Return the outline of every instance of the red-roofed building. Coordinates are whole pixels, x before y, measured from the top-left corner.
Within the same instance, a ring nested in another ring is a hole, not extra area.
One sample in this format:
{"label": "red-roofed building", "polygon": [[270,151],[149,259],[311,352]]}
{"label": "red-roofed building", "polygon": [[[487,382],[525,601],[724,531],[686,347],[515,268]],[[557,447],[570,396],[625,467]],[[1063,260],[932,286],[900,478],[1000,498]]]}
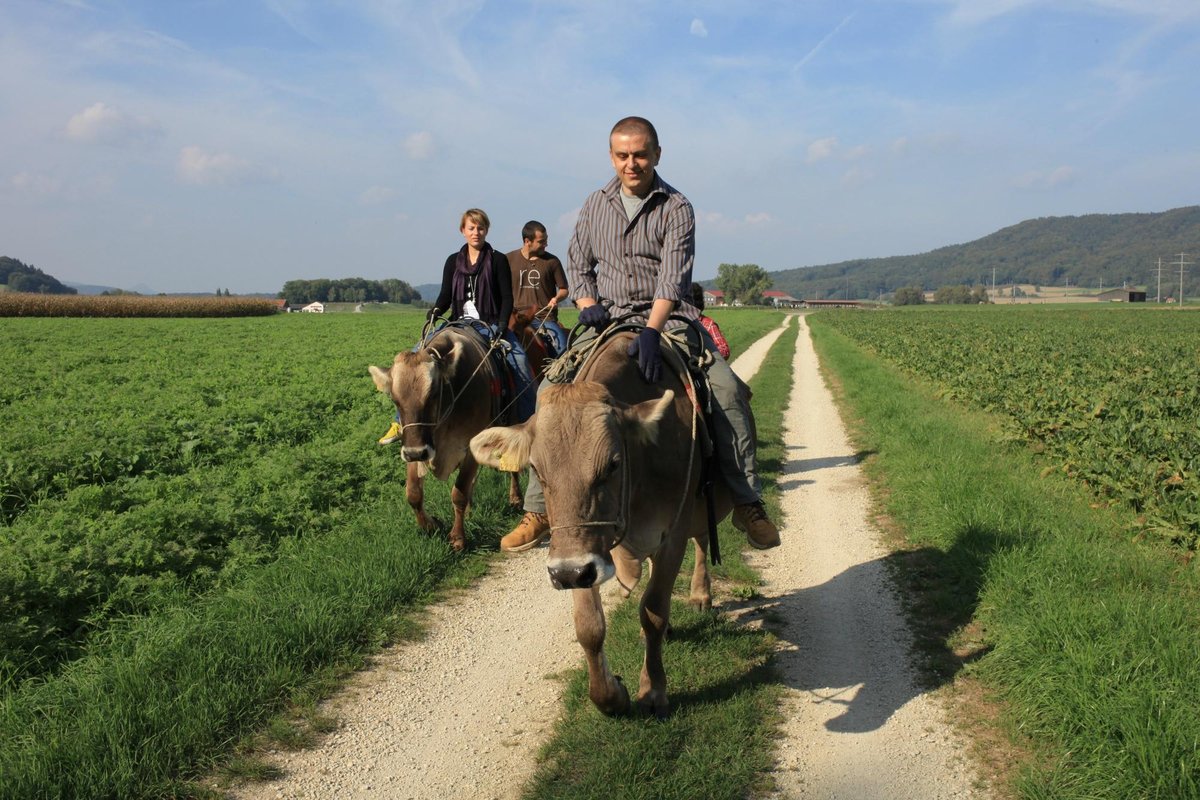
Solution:
{"label": "red-roofed building", "polygon": [[705,306],[722,306],[726,305],[725,296],[724,291],[717,289],[710,289],[706,288],[703,293],[704,297]]}

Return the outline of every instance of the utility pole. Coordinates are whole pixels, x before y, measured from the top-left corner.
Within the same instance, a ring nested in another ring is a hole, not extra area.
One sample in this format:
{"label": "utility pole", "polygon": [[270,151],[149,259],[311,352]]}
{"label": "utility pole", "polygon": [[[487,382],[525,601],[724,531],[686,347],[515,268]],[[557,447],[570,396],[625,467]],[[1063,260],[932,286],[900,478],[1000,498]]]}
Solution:
{"label": "utility pole", "polygon": [[994,301],[996,297],[996,288],[995,284],[996,274],[996,270],[993,265],[992,274],[992,284],[991,299]]}
{"label": "utility pole", "polygon": [[1156,302],[1161,304],[1161,289],[1162,267],[1162,260],[1160,256],[1158,259],[1157,278],[1157,293]]}
{"label": "utility pole", "polygon": [[1185,258],[1188,254],[1180,252],[1179,256],[1179,260],[1178,264],[1179,268],[1179,308],[1182,308],[1184,304],[1184,291],[1183,287],[1184,269],[1185,265],[1189,265],[1193,262],[1185,261]]}

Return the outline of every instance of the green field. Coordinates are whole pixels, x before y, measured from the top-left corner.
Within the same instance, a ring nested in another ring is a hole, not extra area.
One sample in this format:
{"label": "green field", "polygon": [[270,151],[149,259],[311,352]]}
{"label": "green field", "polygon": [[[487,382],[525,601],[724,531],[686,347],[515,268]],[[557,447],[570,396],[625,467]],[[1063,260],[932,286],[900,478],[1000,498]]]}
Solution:
{"label": "green field", "polygon": [[[472,554],[456,558],[442,537],[419,534],[403,501],[403,465],[394,449],[375,446],[392,411],[367,374],[367,364],[383,365],[417,339],[424,313],[283,315],[245,319],[0,319],[0,405],[5,421],[0,478],[0,796],[160,796],[188,776],[211,767],[239,738],[275,713],[404,628],[404,611],[426,602],[438,588],[476,575],[517,516],[506,506],[506,479],[484,469],[467,529]],[[777,314],[731,314],[721,322],[735,348],[743,348],[780,320]],[[426,498],[433,513],[449,517],[448,485],[431,480]]]}
{"label": "green field", "polygon": [[[1044,409],[1052,400],[1066,421],[1058,427],[1085,430],[1106,415],[1094,413],[1096,399],[1078,400],[1079,377],[1101,370],[1111,378],[1107,403],[1121,396],[1121,373],[1108,365],[1123,352],[1141,349],[1126,366],[1194,349],[1196,319],[1138,310],[975,308],[902,310],[853,314],[819,312],[809,317],[822,364],[836,379],[882,511],[904,541],[893,558],[931,684],[951,681],[968,696],[984,699],[959,709],[962,727],[991,744],[981,752],[1006,794],[1035,799],[1200,798],[1200,574],[1186,538],[1143,536],[1147,520],[1119,498],[1109,498],[1059,467],[1063,458],[1043,439],[1004,435],[1023,428],[1020,408]],[[1160,431],[1187,428],[1151,415],[1167,399],[1186,397],[1189,387],[1174,385],[1163,370],[1131,401],[1145,414],[1139,421]],[[1010,365],[1003,379],[995,377],[998,365]],[[1074,447],[1087,448],[1086,438],[1071,438]],[[1047,357],[1050,347],[1073,358]],[[1154,352],[1132,343],[1155,341]],[[1010,352],[1025,354],[1014,365]]]}
{"label": "green field", "polygon": [[1200,314],[1132,307],[1047,308],[1027,307],[942,308],[867,314],[842,311],[821,315],[825,322],[902,369],[934,383],[944,397],[1000,415],[1003,438],[1029,444],[1044,453],[1047,465],[1087,485],[1101,501],[1135,510],[1141,530],[1193,552],[1200,543],[1200,341]]}

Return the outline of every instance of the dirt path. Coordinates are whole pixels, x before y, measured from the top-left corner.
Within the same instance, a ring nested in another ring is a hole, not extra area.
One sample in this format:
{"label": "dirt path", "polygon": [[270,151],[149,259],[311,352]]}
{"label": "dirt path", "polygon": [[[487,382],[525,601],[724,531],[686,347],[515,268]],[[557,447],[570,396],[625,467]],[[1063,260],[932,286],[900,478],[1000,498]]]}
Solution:
{"label": "dirt path", "polygon": [[[804,327],[795,366],[799,377],[788,415],[789,460],[782,481],[785,514],[784,545],[754,559],[767,580],[766,595],[789,618],[781,661],[789,691],[789,720],[780,753],[780,798],[946,798],[970,796],[967,771],[933,701],[916,693],[908,670],[904,628],[887,585],[867,515],[867,499],[831,399],[820,380]],[[552,589],[545,574],[544,549],[504,559],[471,590],[430,610],[428,638],[386,649],[327,708],[340,725],[317,749],[271,756],[284,773],[283,779],[245,786],[231,796],[240,800],[273,800],[277,798],[516,798],[535,769],[534,755],[558,718],[562,683],[552,677],[582,663],[572,627],[569,595]],[[750,347],[732,366],[744,379],[754,375],[782,326]]]}
{"label": "dirt path", "polygon": [[762,593],[784,623],[776,629],[784,650],[777,656],[787,687],[785,735],[776,772],[780,798],[931,800],[987,796],[973,784],[972,773],[962,755],[966,750],[944,722],[941,704],[918,689],[909,664],[909,636],[883,564],[885,553],[870,522],[868,491],[831,395],[821,378],[804,317],[799,317],[800,331],[793,367],[795,379],[784,424],[788,455],[779,484],[786,523],[779,549],[752,554],[750,562],[767,582]]}

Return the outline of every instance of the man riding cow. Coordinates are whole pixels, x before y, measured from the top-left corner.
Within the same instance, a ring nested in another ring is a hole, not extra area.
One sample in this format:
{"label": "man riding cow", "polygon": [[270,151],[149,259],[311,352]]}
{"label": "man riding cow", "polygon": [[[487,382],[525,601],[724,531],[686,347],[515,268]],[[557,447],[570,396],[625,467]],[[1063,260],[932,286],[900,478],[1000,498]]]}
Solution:
{"label": "man riding cow", "polygon": [[[636,358],[644,380],[654,383],[662,376],[661,332],[685,322],[669,319],[673,314],[694,321],[700,312],[685,301],[689,295],[695,251],[695,216],[690,202],[655,172],[662,153],[654,126],[642,117],[626,117],[615,124],[609,136],[610,158],[616,175],[605,187],[591,194],[582,207],[568,251],[568,277],[575,305],[580,309],[579,321],[594,336],[614,318],[633,315],[646,325],[628,347],[628,356]],[[752,412],[735,376],[707,334],[703,343],[714,355],[707,372],[712,391],[714,436],[720,472],[734,500],[734,526],[746,533],[751,544],[762,550],[779,545],[779,533],[763,507],[756,467],[756,445]],[[525,515],[518,525],[500,541],[502,551],[523,551],[536,545],[551,533],[543,493],[537,476],[531,470],[525,495]]]}

